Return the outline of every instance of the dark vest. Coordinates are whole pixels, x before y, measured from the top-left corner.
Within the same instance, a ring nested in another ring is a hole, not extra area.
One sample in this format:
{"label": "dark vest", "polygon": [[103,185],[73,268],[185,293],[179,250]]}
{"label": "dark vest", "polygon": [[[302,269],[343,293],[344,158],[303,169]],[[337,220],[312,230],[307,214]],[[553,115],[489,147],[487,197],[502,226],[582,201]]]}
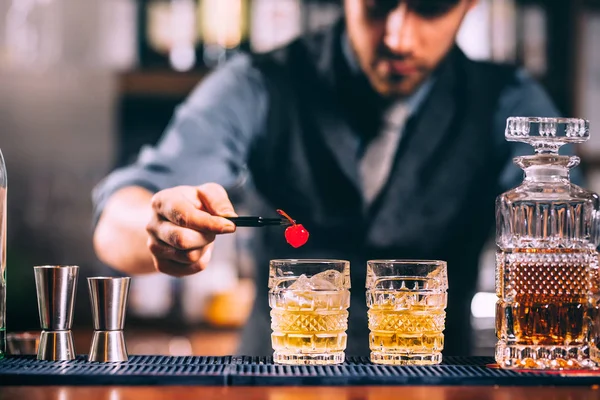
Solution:
{"label": "dark vest", "polygon": [[388,182],[370,207],[364,207],[358,173],[358,148],[364,137],[352,122],[354,110],[348,108],[345,103],[360,104],[362,99],[352,99],[352,91],[344,81],[346,64],[340,49],[341,23],[325,33],[302,38],[275,52],[253,57],[255,66],[263,73],[269,92],[270,104],[266,132],[251,145],[249,166],[256,191],[261,195],[270,213],[276,208],[282,208],[305,226],[312,236],[305,246],[295,250],[286,244],[282,232],[277,229],[261,229],[261,248],[257,248],[257,297],[254,309],[243,334],[239,353],[250,355],[271,355],[269,309],[267,301],[268,260],[274,258],[343,258],[351,261],[352,296],[348,334],[347,355],[368,355],[368,334],[365,295],[365,272],[367,259],[439,259],[448,261],[449,285],[444,355],[466,355],[469,351],[470,301],[475,290],[480,252],[493,227],[495,197],[499,194],[498,177],[509,156],[508,147],[499,153],[493,146],[492,123],[501,90],[515,78],[514,68],[469,61],[458,48],[454,48],[436,71],[436,81],[417,114],[410,118],[403,133]]}

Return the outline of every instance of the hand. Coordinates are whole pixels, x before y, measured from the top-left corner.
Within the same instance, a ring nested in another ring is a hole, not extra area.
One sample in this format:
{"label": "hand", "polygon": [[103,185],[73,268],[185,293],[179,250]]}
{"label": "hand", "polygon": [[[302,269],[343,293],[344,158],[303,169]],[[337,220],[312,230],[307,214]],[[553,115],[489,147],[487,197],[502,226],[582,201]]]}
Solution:
{"label": "hand", "polygon": [[154,195],[151,202],[153,215],[146,228],[149,235],[148,246],[153,258],[155,267],[158,271],[175,276],[184,276],[196,273],[204,269],[210,260],[216,234],[233,233],[237,226],[222,216],[237,216],[225,190],[222,186],[214,183],[208,183],[197,187],[189,186],[181,186],[168,189],[159,192]]}

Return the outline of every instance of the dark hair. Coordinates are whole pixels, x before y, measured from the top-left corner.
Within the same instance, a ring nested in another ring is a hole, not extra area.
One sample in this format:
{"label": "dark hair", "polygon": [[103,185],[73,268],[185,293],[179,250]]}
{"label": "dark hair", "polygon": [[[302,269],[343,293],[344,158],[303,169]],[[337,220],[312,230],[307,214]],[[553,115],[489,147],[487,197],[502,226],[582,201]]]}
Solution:
{"label": "dark hair", "polygon": [[446,13],[456,6],[461,0],[365,0],[367,4],[367,9],[370,15],[374,17],[381,17],[385,16],[402,2],[406,2],[412,11],[426,18],[432,18],[440,16]]}

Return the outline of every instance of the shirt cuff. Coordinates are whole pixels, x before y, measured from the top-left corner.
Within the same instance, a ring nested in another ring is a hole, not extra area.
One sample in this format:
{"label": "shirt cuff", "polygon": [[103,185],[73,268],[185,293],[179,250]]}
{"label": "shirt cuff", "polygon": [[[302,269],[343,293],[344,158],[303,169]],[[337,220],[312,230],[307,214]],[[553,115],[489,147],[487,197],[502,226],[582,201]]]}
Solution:
{"label": "shirt cuff", "polygon": [[113,172],[97,184],[92,191],[93,212],[92,219],[92,228],[95,229],[108,200],[112,195],[121,189],[134,186],[141,187],[153,193],[155,193],[167,187],[167,175],[160,173],[153,173],[149,171],[130,166]]}

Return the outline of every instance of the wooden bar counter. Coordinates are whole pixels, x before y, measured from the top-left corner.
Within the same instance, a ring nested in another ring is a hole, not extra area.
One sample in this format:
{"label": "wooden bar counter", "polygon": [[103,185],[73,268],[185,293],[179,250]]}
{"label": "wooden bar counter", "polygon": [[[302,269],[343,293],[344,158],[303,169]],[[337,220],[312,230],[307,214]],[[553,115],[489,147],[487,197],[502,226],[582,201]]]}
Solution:
{"label": "wooden bar counter", "polygon": [[444,387],[433,386],[421,387],[398,386],[394,387],[370,387],[366,386],[352,387],[212,387],[178,386],[130,387],[69,387],[54,386],[50,387],[8,387],[0,388],[0,399],[5,400],[13,399],[44,400],[54,399],[65,400],[111,400],[134,399],[154,400],[171,399],[207,399],[263,400],[376,400],[399,399],[422,400],[550,400],[558,399],[581,400],[600,399],[600,390],[597,385],[588,388],[540,387],[466,387],[462,386]]}

